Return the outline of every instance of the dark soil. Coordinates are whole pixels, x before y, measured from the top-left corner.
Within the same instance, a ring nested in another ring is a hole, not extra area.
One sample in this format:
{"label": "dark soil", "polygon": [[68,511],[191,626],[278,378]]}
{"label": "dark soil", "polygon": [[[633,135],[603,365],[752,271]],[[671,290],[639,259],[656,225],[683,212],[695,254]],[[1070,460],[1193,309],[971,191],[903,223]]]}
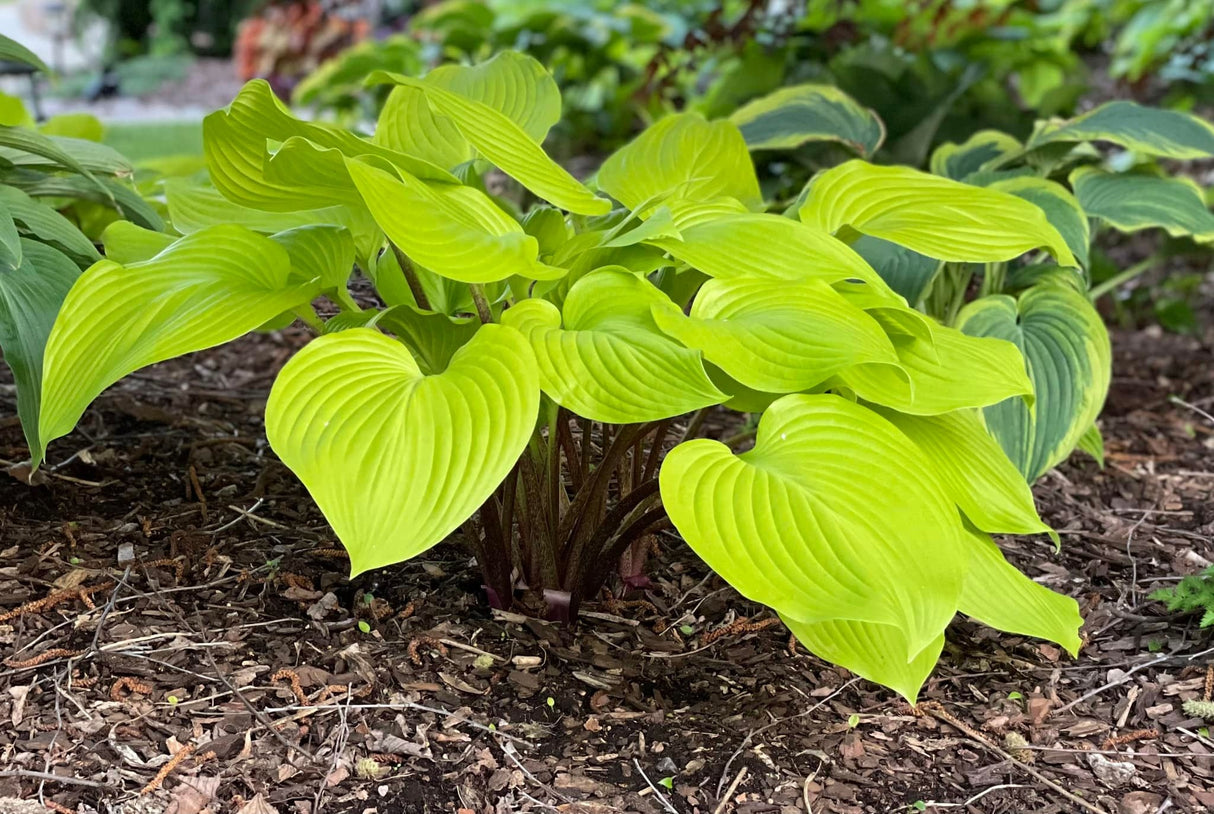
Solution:
{"label": "dark soil", "polygon": [[[417,560],[349,582],[334,538],[304,490],[265,446],[261,414],[273,375],[301,339],[293,333],[255,336],[133,375],[100,398],[73,435],[54,444],[46,483],[32,487],[0,473],[0,606],[8,610],[52,594],[61,600],[0,623],[0,717],[0,797],[41,797],[73,810],[300,812],[806,812],[887,812],[946,808],[974,812],[1196,812],[1214,809],[1214,742],[1180,704],[1204,694],[1213,644],[1193,617],[1173,618],[1147,595],[1214,560],[1214,330],[1197,340],[1148,330],[1115,334],[1117,376],[1102,423],[1109,453],[1105,470],[1079,455],[1035,488],[1045,517],[1064,537],[1060,555],[1042,538],[1004,540],[1010,558],[1035,578],[1081,601],[1087,644],[1076,661],[1053,646],[958,620],[918,712],[888,692],[789,647],[788,634],[778,624],[706,640],[705,635],[742,618],[761,621],[768,613],[734,594],[674,536],[663,538],[651,588],[626,600],[592,603],[575,629],[488,610],[467,552],[446,544]],[[0,458],[16,462],[26,455],[19,427],[10,418],[0,423]],[[0,385],[0,416],[14,412],[12,387]]]}

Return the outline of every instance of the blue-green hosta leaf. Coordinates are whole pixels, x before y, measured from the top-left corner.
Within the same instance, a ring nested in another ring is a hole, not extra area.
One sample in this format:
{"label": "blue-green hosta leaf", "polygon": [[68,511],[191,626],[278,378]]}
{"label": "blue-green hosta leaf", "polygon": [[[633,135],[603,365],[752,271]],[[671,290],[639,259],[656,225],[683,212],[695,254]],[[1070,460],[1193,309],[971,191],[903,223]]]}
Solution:
{"label": "blue-green hosta leaf", "polygon": [[803,84],[782,88],[746,104],[732,114],[729,120],[739,127],[750,150],[790,150],[812,141],[835,141],[843,144],[865,157],[872,155],[880,146],[885,136],[885,126],[873,111],[860,105],[851,97],[834,86],[818,84]]}
{"label": "blue-green hosta leaf", "polygon": [[344,288],[352,272],[355,259],[355,246],[349,231],[341,227],[325,224],[314,224],[295,228],[274,234],[271,238],[288,251],[292,267],[291,278],[294,282],[303,283],[319,280],[321,290]]}
{"label": "blue-green hosta leaf", "polygon": [[590,273],[573,285],[565,301],[563,313],[546,300],[528,299],[504,311],[503,322],[520,330],[529,340],[539,363],[541,389],[556,402],[584,417],[612,423],[636,423],[667,418],[724,401],[728,397],[709,381],[699,352],[683,347],[660,331],[651,316],[651,309],[670,305],[670,299],[648,281],[624,270],[604,269]]}
{"label": "blue-green hosta leaf", "polygon": [[665,117],[646,129],[631,142],[618,150],[607,159],[596,175],[599,187],[630,209],[657,202],[666,197],[673,196],[699,202],[725,197],[736,199],[753,210],[762,206],[762,197],[746,143],[736,125],[724,120],[709,122],[698,114],[682,113]]}
{"label": "blue-green hosta leaf", "polygon": [[424,81],[401,75],[381,73],[372,76],[372,81],[387,81],[422,91],[433,112],[452,121],[467,140],[483,156],[539,197],[567,211],[588,215],[604,214],[612,209],[610,202],[595,195],[549,157],[528,132],[511,118],[490,105]]}
{"label": "blue-green hosta leaf", "polygon": [[864,259],[889,286],[893,291],[905,298],[908,303],[915,305],[921,302],[942,266],[940,261],[889,241],[867,235],[861,235],[850,247]]}
{"label": "blue-green hosta leaf", "polygon": [[514,465],[534,430],[540,398],[535,359],[526,341],[513,328],[486,324],[452,359],[442,374],[425,376],[403,344],[371,329],[356,328],[318,337],[292,358],[277,377],[266,407],[266,431],[272,448],[303,482],[350,554],[352,574],[406,560],[442,541],[484,502]]}
{"label": "blue-green hosta leaf", "polygon": [[904,654],[909,650],[906,637],[900,629],[891,625],[842,619],[812,623],[802,622],[781,613],[781,619],[800,644],[824,660],[837,664],[870,681],[891,688],[912,703],[916,703],[919,691],[933,670],[943,649],[945,637],[942,633],[908,661]]}
{"label": "blue-green hosta leaf", "polygon": [[1027,144],[1029,151],[1054,143],[1093,141],[1107,141],[1144,155],[1181,159],[1205,158],[1214,154],[1214,126],[1193,115],[1179,111],[1142,106],[1130,101],[1119,100],[1106,103],[1089,112],[1065,121],[1041,122]]}
{"label": "blue-green hosta leaf", "polygon": [[1031,491],[1021,475],[983,425],[978,410],[961,410],[934,416],[916,416],[876,407],[877,412],[896,426],[917,445],[931,462],[945,490],[974,525],[986,532],[1022,534],[1047,533],[1057,542],[1057,535],[1039,519]]}
{"label": "blue-green hosta leaf", "polygon": [[960,145],[952,142],[945,143],[936,148],[930,159],[930,169],[933,174],[964,182],[974,173],[995,168],[1011,157],[1020,153],[1023,148],[1020,142],[1010,135],[998,130],[983,130],[975,133]]}
{"label": "blue-green hosta leaf", "polygon": [[416,177],[454,184],[457,179],[444,169],[425,160],[383,147],[342,128],[297,120],[275,96],[266,81],[255,80],[245,85],[229,106],[206,117],[203,122],[204,148],[211,182],[228,200],[247,207],[275,212],[288,212],[326,207],[333,203],[334,189],[303,175],[287,180],[270,180],[265,171],[270,156],[269,143],[281,144],[294,137],[305,139],[319,148],[336,150],[346,157],[373,156]]}
{"label": "blue-green hosta leaf", "polygon": [[1214,242],[1214,215],[1207,207],[1201,189],[1188,178],[1170,178],[1138,173],[1117,174],[1090,167],[1076,169],[1069,178],[1080,204],[1089,216],[1098,218],[1119,231],[1128,233],[1150,228],[1161,228],[1173,236],[1190,236],[1200,242]]}
{"label": "blue-green hosta leaf", "polygon": [[1083,623],[1076,601],[1069,597],[1056,593],[1033,581],[1007,562],[998,547],[987,535],[968,531],[969,569],[964,580],[958,607],[961,612],[989,626],[1003,631],[1046,639],[1060,644],[1073,656],[1077,655],[1081,642],[1078,631]]}
{"label": "blue-green hosta leaf", "polygon": [[933,343],[907,334],[890,334],[899,358],[898,365],[880,364],[861,364],[842,372],[838,378],[860,398],[913,415],[937,415],[960,409],[993,405],[1009,398],[1018,403],[1022,396],[1032,397],[1033,390],[1016,345],[995,339],[978,340],[955,329],[934,325],[932,329]]}
{"label": "blue-green hosta leaf", "polygon": [[658,327],[688,347],[704,352],[704,358],[750,389],[778,393],[807,390],[845,368],[864,362],[899,363],[894,348],[880,324],[819,279],[795,283],[764,278],[740,278],[728,280],[709,280],[696,295],[689,317],[674,302],[652,309]]}
{"label": "blue-green hosta leaf", "polygon": [[100,237],[105,251],[106,259],[124,266],[150,259],[169,247],[178,239],[176,236],[143,228],[127,221],[119,220],[108,225]]}
{"label": "blue-green hosta leaf", "polygon": [[850,247],[826,232],[778,215],[759,213],[735,213],[722,215],[690,225],[679,224],[681,238],[659,238],[648,241],[709,276],[724,279],[756,277],[794,281],[817,279],[830,283],[850,279],[862,280],[884,291],[889,289],[872,268]]}
{"label": "blue-green hosta leaf", "polygon": [[675,527],[703,560],[747,598],[769,605],[786,618],[805,623],[854,621],[889,626],[902,635],[901,648],[889,656],[905,663],[936,643],[955,612],[967,561],[960,515],[936,478],[926,457],[905,435],[872,411],[834,395],[789,395],[775,402],[761,418],[755,448],[736,457],[726,445],[705,438],[680,444],[667,455],[659,477],[663,502]]}
{"label": "blue-green hosta leaf", "polygon": [[16,164],[14,157],[25,163],[30,162],[31,166],[48,166],[70,170],[85,176],[95,182],[90,172],[54,139],[30,128],[0,125],[0,158],[11,164]]}
{"label": "blue-green hosta leaf", "polygon": [[0,147],[0,157],[19,167],[30,169],[51,169],[69,166],[64,163],[63,156],[68,156],[74,164],[73,169],[109,175],[126,176],[133,173],[134,167],[124,156],[106,145],[85,139],[47,135],[44,130],[42,136],[55,146],[56,151],[23,152],[14,148]]}
{"label": "blue-green hosta leaf", "polygon": [[202,230],[183,238],[149,260],[124,266],[106,259],[95,264],[81,276],[66,297],[47,342],[39,434],[42,447],[34,452],[35,463],[41,460],[46,443],[71,431],[88,404],[103,390],[126,375],[147,365],[230,341],[254,329],[283,312],[310,302],[319,292],[319,283],[294,284],[290,279],[291,265],[287,251],[275,242],[237,225],[224,225]]}
{"label": "blue-green hosta leaf", "polygon": [[23,192],[12,187],[0,186],[0,243],[4,243],[3,212],[7,211],[17,230],[34,239],[50,245],[72,258],[78,265],[87,266],[101,257],[91,241],[81,233],[77,227],[53,208],[31,198]]}
{"label": "blue-green hosta leaf", "polygon": [[1076,263],[1062,235],[1050,224],[1041,208],[1007,193],[981,188],[900,166],[879,166],[855,159],[819,174],[812,180],[807,199],[799,211],[801,221],[833,234],[846,225],[861,233],[888,240],[939,260],[962,262],[993,262],[1009,260],[1035,248],[1046,247],[1063,266]]}
{"label": "blue-green hosta leaf", "polygon": [[[549,72],[534,57],[515,51],[502,51],[490,59],[475,66],[443,65],[429,72],[421,81],[455,93],[493,108],[512,120],[537,144],[542,143],[550,128],[560,120],[561,102],[559,88]],[[374,140],[386,147],[423,157],[443,167],[452,168],[475,157],[475,151],[450,118],[433,114],[422,90],[401,85],[393,90],[378,120]]]}
{"label": "blue-green hosta leaf", "polygon": [[994,337],[1011,341],[1021,350],[1035,396],[1035,409],[1032,413],[1018,398],[988,406],[984,411],[985,424],[1030,484],[1068,456],[1097,417],[1107,394],[1111,373],[1111,348],[1108,333],[1099,314],[1085,295],[1068,284],[1046,281],[1027,290],[1017,300],[1004,295],[981,298],[963,308],[959,317],[959,328],[971,336]]}
{"label": "blue-green hosta leaf", "polygon": [[990,184],[988,188],[1006,192],[1028,201],[1044,211],[1049,222],[1061,234],[1080,267],[1087,268],[1089,261],[1089,250],[1091,239],[1091,229],[1088,215],[1073,194],[1060,184],[1046,179],[1032,176],[1025,176],[1003,180]]}
{"label": "blue-green hosta leaf", "polygon": [[1092,457],[1100,468],[1104,469],[1104,441],[1100,430],[1097,424],[1093,423],[1084,433],[1075,447]]}
{"label": "blue-green hosta leaf", "polygon": [[129,186],[108,178],[44,175],[33,173],[26,175],[9,175],[5,182],[19,189],[34,198],[77,198],[99,204],[114,210],[120,215],[145,228],[163,230],[164,224],[157,211]]}
{"label": "blue-green hosta leaf", "polygon": [[564,275],[566,270],[539,262],[537,240],[524,232],[519,223],[499,208],[483,193],[471,187],[450,185],[432,185],[399,171],[395,174],[356,160],[348,160],[349,172],[370,213],[392,242],[403,250],[414,262],[443,276],[469,283],[493,282],[517,275],[534,279],[555,279]]}
{"label": "blue-green hosta leaf", "polygon": [[38,438],[39,410],[41,399],[44,348],[53,323],[65,297],[81,272],[70,258],[50,246],[23,238],[21,242],[22,262],[14,269],[0,268],[0,350],[13,375],[17,390],[17,408],[27,442],[36,463],[41,447]]}

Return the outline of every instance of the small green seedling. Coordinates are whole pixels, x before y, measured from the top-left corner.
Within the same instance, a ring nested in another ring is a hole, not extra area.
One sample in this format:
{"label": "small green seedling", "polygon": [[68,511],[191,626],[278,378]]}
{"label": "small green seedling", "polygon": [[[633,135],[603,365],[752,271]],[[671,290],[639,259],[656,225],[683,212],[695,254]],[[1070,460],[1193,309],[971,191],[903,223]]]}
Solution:
{"label": "small green seedling", "polygon": [[860,716],[854,713],[849,716],[848,721],[848,729],[854,729],[859,725],[860,721]]}
{"label": "small green seedling", "polygon": [[546,703],[550,710],[555,710],[555,699],[550,696],[546,698]]}
{"label": "small green seedling", "polygon": [[1020,692],[1014,691],[1009,693],[1008,694],[1007,699],[1014,701],[1018,701],[1023,699],[1023,696]]}
{"label": "small green seedling", "polygon": [[663,777],[658,784],[669,790],[673,788],[673,777]]}
{"label": "small green seedling", "polygon": [[369,634],[371,631],[371,627],[369,623],[364,620],[360,620],[357,626],[360,631],[365,634]]}

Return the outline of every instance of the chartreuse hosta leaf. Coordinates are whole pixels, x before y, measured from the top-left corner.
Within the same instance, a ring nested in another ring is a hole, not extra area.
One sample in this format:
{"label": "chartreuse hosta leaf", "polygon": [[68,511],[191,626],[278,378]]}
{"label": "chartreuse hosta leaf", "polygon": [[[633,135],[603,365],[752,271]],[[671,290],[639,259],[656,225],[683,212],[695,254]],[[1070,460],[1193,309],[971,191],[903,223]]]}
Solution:
{"label": "chartreuse hosta leaf", "polygon": [[0,350],[13,375],[17,390],[17,409],[31,454],[37,456],[41,446],[38,434],[38,420],[42,383],[44,348],[57,314],[65,297],[80,273],[76,263],[56,249],[36,241],[20,238],[21,262],[15,269],[0,268]]}
{"label": "chartreuse hosta leaf", "polygon": [[344,288],[352,271],[355,260],[354,240],[347,229],[329,224],[313,224],[283,231],[273,235],[272,239],[287,250],[291,264],[291,277],[293,281],[303,283],[319,280],[320,289],[325,291]]}
{"label": "chartreuse hosta leaf", "polygon": [[1030,489],[1016,468],[984,427],[977,409],[965,409],[933,416],[916,416],[882,408],[873,408],[911,439],[930,460],[946,492],[976,527],[986,532],[1022,534],[1048,533],[1057,541],[1057,536],[1038,516]]}
{"label": "chartreuse hosta leaf", "polygon": [[1089,214],[1072,193],[1060,184],[1046,179],[1033,176],[1023,176],[993,182],[988,188],[1012,194],[1037,206],[1044,212],[1050,224],[1061,234],[1080,267],[1087,268],[1089,261],[1089,249],[1091,238]]}
{"label": "chartreuse hosta leaf", "polygon": [[285,311],[308,303],[320,292],[320,282],[293,283],[288,252],[276,242],[234,224],[204,229],[181,239],[149,260],[124,266],[106,259],[85,271],[67,295],[47,341],[39,432],[41,447],[33,452],[35,464],[41,460],[46,443],[71,431],[88,404],[107,387],[124,376],[147,365],[233,340]]}
{"label": "chartreuse hosta leaf", "polygon": [[732,213],[694,222],[686,218],[679,224],[680,238],[654,238],[647,241],[709,276],[725,279],[754,277],[795,281],[818,279],[829,283],[849,279],[861,280],[887,292],[888,287],[868,264],[846,244],[824,231],[778,215],[759,213]]}
{"label": "chartreuse hosta leaf", "polygon": [[1104,442],[1100,429],[1094,422],[1082,436],[1081,436],[1076,448],[1090,455],[1096,462],[1099,467],[1104,468]]}
{"label": "chartreuse hosta leaf", "polygon": [[1031,150],[1052,143],[1107,141],[1144,155],[1181,159],[1205,158],[1214,154],[1214,126],[1195,116],[1180,111],[1141,106],[1131,101],[1114,101],[1102,105],[1089,112],[1069,120],[1040,123],[1026,146]]}
{"label": "chartreuse hosta leaf", "polygon": [[1020,400],[1011,400],[989,406],[984,411],[985,423],[1013,463],[1030,483],[1068,456],[1098,416],[1107,394],[1111,372],[1111,347],[1106,327],[1087,297],[1067,283],[1044,280],[1021,294],[1018,300],[1002,295],[981,298],[963,308],[959,317],[960,329],[971,336],[995,337],[1011,341],[1021,350],[1035,396],[1035,408],[1031,413]]}
{"label": "chartreuse hosta leaf", "polygon": [[[802,623],[861,623],[891,630],[884,639],[897,646],[869,656],[905,665],[928,649],[934,662],[944,628],[955,613],[967,562],[963,528],[955,507],[938,482],[928,458],[901,431],[872,411],[834,395],[789,395],[775,402],[761,418],[754,449],[736,457],[726,445],[706,439],[683,443],[669,453],[659,474],[663,503],[676,528],[703,560],[747,598],[769,605],[787,619]],[[839,662],[863,675],[867,670],[851,658]],[[913,698],[913,690],[904,682],[895,683],[878,677]]]}
{"label": "chartreuse hosta leaf", "polygon": [[468,283],[492,282],[517,275],[534,279],[556,279],[566,274],[564,269],[546,265],[538,260],[539,247],[536,238],[526,234],[520,224],[497,206],[487,195],[471,187],[450,185],[431,185],[400,171],[393,173],[357,160],[349,160],[347,164],[350,176],[372,216],[390,239],[416,263],[446,277]]}
{"label": "chartreuse hosta leaf", "polygon": [[[429,72],[421,81],[455,93],[493,108],[519,125],[531,140],[541,144],[549,130],[560,119],[561,103],[559,88],[551,75],[536,59],[518,52],[504,51],[476,66],[444,65]],[[422,157],[446,168],[452,168],[474,157],[475,151],[451,119],[432,112],[423,92],[416,88],[401,85],[393,90],[379,117],[374,140],[383,146]]]}
{"label": "chartreuse hosta leaf", "polygon": [[709,122],[697,113],[683,113],[665,117],[646,129],[631,142],[618,150],[605,161],[597,175],[599,187],[630,209],[657,202],[668,195],[703,202],[726,196],[735,199],[749,208],[758,210],[762,205],[762,197],[746,143],[736,125],[726,120]]}
{"label": "chartreuse hosta leaf", "polygon": [[907,333],[891,333],[890,337],[898,354],[898,364],[860,364],[841,372],[837,378],[860,398],[913,415],[936,415],[970,407],[992,405],[1007,399],[1032,398],[1033,389],[1016,346],[1009,342],[993,339],[978,339],[953,328],[931,325],[932,342]]}
{"label": "chartreuse hosta leaf", "polygon": [[286,180],[272,180],[267,175],[267,162],[270,157],[270,143],[281,144],[293,138],[305,139],[318,148],[335,150],[345,157],[372,156],[415,177],[453,184],[458,180],[443,168],[421,158],[383,147],[339,127],[302,121],[294,117],[274,95],[268,84],[261,79],[247,83],[229,106],[208,116],[203,122],[204,148],[211,182],[227,199],[244,206],[276,212],[288,212],[331,206],[334,200],[334,189],[324,183],[323,178],[313,178],[305,174]]}
{"label": "chartreuse hosta leaf", "polygon": [[931,154],[930,167],[932,173],[963,182],[973,173],[995,168],[1013,156],[1018,155],[1023,149],[1021,143],[1009,134],[996,130],[983,130],[975,133],[961,144],[950,142],[941,145]]}
{"label": "chartreuse hosta leaf", "polygon": [[[7,186],[0,186],[0,233],[5,230],[3,214],[6,210],[14,226],[12,239],[16,240],[17,232],[50,245],[71,257],[78,264],[85,266],[101,258],[91,241],[73,224],[53,208],[30,197],[18,189]],[[4,235],[0,234],[0,243],[5,243]]]}
{"label": "chartreuse hosta leaf", "polygon": [[967,530],[969,541],[969,569],[964,580],[959,605],[960,612],[991,627],[1008,632],[1051,640],[1062,646],[1073,656],[1077,655],[1081,645],[1079,629],[1083,623],[1076,600],[1050,590],[1030,579],[1007,562],[996,544],[987,535]]}
{"label": "chartreuse hosta leaf", "polygon": [[1176,177],[1172,178],[1136,173],[1114,174],[1090,166],[1074,170],[1069,179],[1080,204],[1089,215],[1100,219],[1120,232],[1133,232],[1150,228],[1161,228],[1173,236],[1190,236],[1201,242],[1214,242],[1214,214],[1208,209],[1201,189],[1191,179]]}
{"label": "chartreuse hosta leaf", "polygon": [[121,265],[127,265],[148,260],[166,249],[178,239],[176,236],[144,228],[123,220],[118,220],[108,225],[100,237],[105,251],[106,259]]}
{"label": "chartreuse hosta leaf", "polygon": [[528,299],[506,310],[502,320],[526,335],[539,362],[540,386],[552,400],[586,418],[613,423],[635,423],[667,418],[727,400],[728,396],[717,389],[707,377],[699,351],[687,349],[662,332],[655,323],[650,311],[671,305],[669,298],[644,278],[622,269],[603,269],[588,274],[571,287],[562,312],[546,300]]}
{"label": "chartreuse hosta leaf", "polygon": [[509,326],[485,325],[452,359],[442,374],[426,376],[402,343],[368,328],[356,328],[316,338],[286,364],[274,384],[266,408],[266,433],[273,450],[300,477],[350,554],[352,574],[406,560],[440,542],[478,508],[515,464],[535,429],[540,399],[539,380],[533,353],[524,338]]}
{"label": "chartreuse hosta leaf", "polygon": [[730,115],[730,120],[738,127],[751,150],[789,150],[814,141],[833,141],[841,143],[863,156],[869,156],[879,148],[885,137],[884,125],[874,112],[862,106],[851,97],[834,86],[818,84],[804,84],[782,88],[746,104]]}
{"label": "chartreuse hosta leaf", "polygon": [[894,347],[878,322],[819,279],[796,283],[762,278],[710,279],[697,293],[689,317],[673,302],[653,308],[653,315],[660,328],[686,346],[702,351],[705,358],[735,380],[752,389],[776,393],[797,392],[815,386],[846,367],[865,362],[899,363]]}
{"label": "chartreuse hosta leaf", "polygon": [[492,106],[428,82],[398,74],[380,73],[371,76],[371,81],[387,81],[422,91],[433,112],[452,121],[464,137],[482,155],[539,197],[567,211],[588,215],[603,214],[611,210],[610,202],[595,195],[549,157],[535,139],[516,121]]}
{"label": "chartreuse hosta leaf", "polygon": [[878,166],[856,159],[823,172],[812,180],[808,195],[799,212],[802,221],[833,234],[846,225],[864,234],[887,240],[940,260],[962,262],[992,262],[1009,260],[1038,247],[1046,247],[1063,266],[1076,263],[1062,235],[1050,224],[1042,210],[1029,202],[1003,192],[977,187],[904,167]]}

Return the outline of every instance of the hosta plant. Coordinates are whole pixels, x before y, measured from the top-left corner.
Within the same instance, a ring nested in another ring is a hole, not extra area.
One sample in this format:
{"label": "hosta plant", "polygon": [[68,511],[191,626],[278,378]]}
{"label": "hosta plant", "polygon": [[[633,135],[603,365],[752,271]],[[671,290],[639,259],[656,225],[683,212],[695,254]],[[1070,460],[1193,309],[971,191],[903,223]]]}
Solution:
{"label": "hosta plant", "polygon": [[[0,349],[16,383],[18,412],[31,450],[42,448],[37,433],[44,345],[63,299],[82,271],[101,258],[92,239],[110,221],[125,216],[151,230],[164,227],[157,213],[136,194],[130,184],[131,166],[120,154],[99,143],[103,128],[91,115],[58,116],[37,127],[19,98],[0,93]],[[46,71],[39,58],[16,42],[0,34],[0,59],[21,62]]]}
{"label": "hosta plant", "polygon": [[[393,89],[373,138],[294,118],[260,81],[248,84],[230,106],[204,122],[210,187],[169,184],[166,203],[177,239],[118,223],[105,233],[106,256],[73,285],[48,341],[38,436],[43,444],[70,431],[89,402],[119,377],[149,363],[230,340],[264,324],[300,316],[318,332],[280,371],[266,407],[270,445],[303,482],[350,554],[353,574],[415,557],[454,533],[475,551],[491,603],[531,603],[568,619],[617,570],[635,584],[649,533],[670,521],[702,559],[746,596],[773,608],[811,651],[914,699],[942,650],[945,628],[958,612],[1008,631],[1043,637],[1078,650],[1077,603],[1032,581],[1008,564],[989,534],[1048,534],[1023,478],[984,428],[980,410],[1008,399],[1033,400],[1021,352],[1009,341],[968,335],[916,311],[844,240],[855,226],[959,262],[1005,262],[1039,247],[1071,266],[1072,251],[1038,206],[1005,192],[853,161],[809,191],[797,218],[767,212],[742,135],[734,124],[685,113],[664,119],[610,157],[587,185],[550,160],[540,144],[561,113],[556,83],[536,62],[509,52],[477,66],[445,68],[422,79],[379,74]],[[354,265],[373,282],[381,304],[360,307],[347,286]],[[526,195],[490,195],[481,180],[488,166],[509,176]],[[742,433],[739,411],[757,415],[757,433]],[[538,200],[524,212],[513,201]]]}
{"label": "hosta plant", "polygon": [[[872,168],[853,162],[821,171],[811,178],[787,211],[842,236],[909,304],[970,335],[1003,338],[1019,345],[1034,389],[1035,407],[1017,398],[984,408],[984,422],[1025,478],[1033,482],[1080,447],[1099,456],[1102,441],[1094,423],[1103,405],[1110,381],[1111,351],[1107,330],[1092,301],[1121,283],[1159,264],[1161,255],[1154,255],[1090,287],[1095,241],[1102,231],[1133,232],[1151,228],[1202,247],[1214,241],[1214,217],[1205,204],[1205,192],[1186,177],[1167,175],[1158,160],[1182,161],[1214,156],[1214,126],[1192,115],[1119,101],[1108,103],[1069,120],[1041,120],[1025,143],[998,130],[980,130],[962,143],[944,143],[930,155],[930,176],[905,167]],[[975,264],[947,245],[904,234],[907,223],[928,223],[908,190],[951,189],[957,182],[1014,196],[1038,208],[1063,238],[1070,260],[1030,254]],[[863,158],[881,151],[886,130],[878,116],[832,86],[809,84],[786,88],[747,104],[730,115],[753,152],[781,155],[807,144],[830,143]],[[815,198],[846,200],[875,173],[903,186],[908,198],[878,211],[836,202],[825,215]]]}

